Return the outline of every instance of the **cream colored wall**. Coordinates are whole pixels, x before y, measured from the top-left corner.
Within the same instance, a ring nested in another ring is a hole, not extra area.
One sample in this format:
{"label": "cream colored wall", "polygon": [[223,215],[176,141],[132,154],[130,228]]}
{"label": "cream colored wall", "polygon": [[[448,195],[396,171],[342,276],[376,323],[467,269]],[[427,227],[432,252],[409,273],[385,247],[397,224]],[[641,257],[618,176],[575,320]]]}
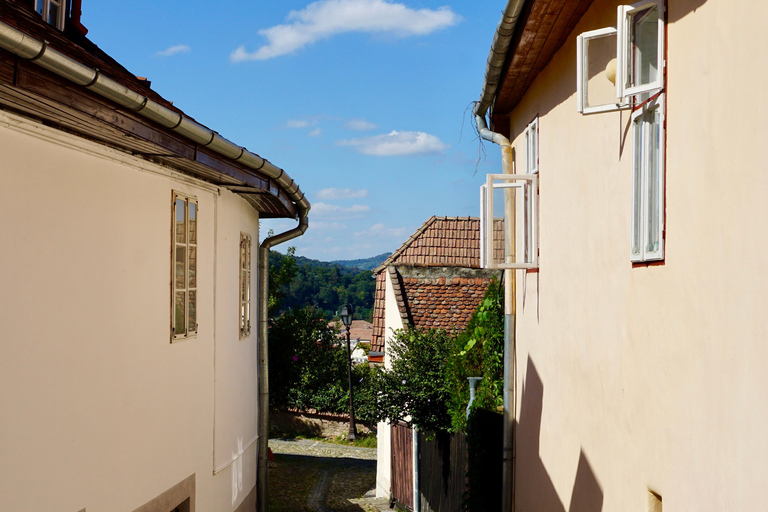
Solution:
{"label": "cream colored wall", "polygon": [[[216,255],[214,239],[219,246],[230,244],[232,231],[250,230],[257,241],[258,217],[235,196],[154,165],[0,112],[0,283],[0,418],[0,452],[4,469],[0,484],[0,510],[11,512],[33,510],[80,510],[97,511],[133,510],[195,473],[197,510],[234,510],[255,484],[256,451],[254,445],[218,475],[213,476],[214,417],[216,413],[216,447],[230,451],[235,437],[253,435],[248,423],[255,417],[253,391],[243,387],[257,383],[254,367],[240,360],[228,376],[226,364],[254,352],[255,339],[239,341],[236,334],[236,307],[226,316],[222,310],[236,293],[237,260],[229,268],[230,248]],[[170,344],[170,218],[172,189],[197,196],[199,203],[198,337]],[[219,308],[214,316],[214,294]],[[222,215],[217,228],[216,211]]]}
{"label": "cream colored wall", "polygon": [[[377,468],[376,491],[377,497],[389,497],[391,482],[391,426],[385,422],[379,422],[377,426]],[[389,339],[395,331],[404,327],[395,297],[393,285],[389,274],[385,269],[385,339]],[[389,343],[385,343],[384,358],[385,368],[390,369],[392,364]]]}
{"label": "cream colored wall", "polygon": [[510,118],[519,169],[525,165],[523,129],[537,113],[540,117],[540,273],[527,275],[523,310],[523,286],[518,284],[517,351],[518,389],[517,510],[646,511],[648,487],[662,495],[665,512],[680,510],[713,511],[762,509],[764,483],[768,480],[768,436],[764,435],[768,416],[768,330],[764,311],[768,303],[768,239],[762,234],[768,231],[768,172],[768,97],[755,86],[768,80],[764,54],[768,39],[763,23],[768,7],[755,1],[669,0],[667,110],[666,244],[664,265],[633,268],[629,260],[631,144],[627,112],[585,116],[577,115],[575,93],[575,36],[581,32],[615,24],[617,1],[595,0],[562,49],[543,70]]}

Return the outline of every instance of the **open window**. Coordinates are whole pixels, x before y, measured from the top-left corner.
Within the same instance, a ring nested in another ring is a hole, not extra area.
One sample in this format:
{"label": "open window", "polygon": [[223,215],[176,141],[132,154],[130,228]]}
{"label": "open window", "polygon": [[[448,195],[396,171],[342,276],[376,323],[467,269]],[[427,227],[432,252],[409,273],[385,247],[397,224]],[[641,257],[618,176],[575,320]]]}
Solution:
{"label": "open window", "polygon": [[664,156],[665,152],[664,119],[664,93],[644,103],[631,116],[633,152],[632,171],[632,216],[631,261],[636,262],[658,261],[664,259]]}
{"label": "open window", "polygon": [[489,174],[485,185],[481,185],[481,267],[492,269],[531,269],[538,268],[538,174]]}
{"label": "open window", "polygon": [[616,86],[617,96],[626,97],[659,90],[664,86],[663,77],[664,55],[664,0],[644,0],[631,5],[622,5],[618,7],[617,27],[618,44]]}
{"label": "open window", "polygon": [[616,27],[607,27],[582,33],[577,38],[577,111],[583,114],[592,114],[629,108],[629,99],[636,96],[643,100],[664,87],[664,0],[644,0],[630,5],[619,5]]}
{"label": "open window", "polygon": [[593,114],[629,108],[628,103],[620,101],[616,91],[617,31],[613,26],[583,33],[577,36],[577,111],[583,114]]}

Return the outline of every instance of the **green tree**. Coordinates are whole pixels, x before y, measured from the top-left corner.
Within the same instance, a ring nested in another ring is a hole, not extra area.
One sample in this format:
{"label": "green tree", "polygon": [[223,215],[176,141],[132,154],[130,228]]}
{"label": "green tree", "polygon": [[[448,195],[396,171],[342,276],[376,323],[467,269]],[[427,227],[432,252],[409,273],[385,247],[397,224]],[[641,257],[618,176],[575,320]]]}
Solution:
{"label": "green tree", "polygon": [[336,332],[329,325],[323,312],[311,305],[304,308],[289,310],[271,321],[269,339],[270,374],[270,401],[273,407],[294,407],[302,410],[315,409],[334,412],[344,410],[348,403],[346,358],[345,351],[340,347]]}
{"label": "green tree", "polygon": [[279,310],[283,302],[286,297],[287,287],[296,277],[298,272],[295,255],[295,247],[289,247],[285,255],[283,255],[275,251],[270,251],[269,279],[268,284],[268,310],[270,319]]}
{"label": "green tree", "polygon": [[394,422],[399,420],[418,425],[421,429],[433,431],[448,431],[452,427],[447,405],[450,399],[446,376],[446,364],[453,341],[445,330],[411,328],[396,331],[394,337],[388,341],[393,360],[392,367],[390,371],[379,371],[374,380],[374,388],[378,398],[377,411],[379,419]]}

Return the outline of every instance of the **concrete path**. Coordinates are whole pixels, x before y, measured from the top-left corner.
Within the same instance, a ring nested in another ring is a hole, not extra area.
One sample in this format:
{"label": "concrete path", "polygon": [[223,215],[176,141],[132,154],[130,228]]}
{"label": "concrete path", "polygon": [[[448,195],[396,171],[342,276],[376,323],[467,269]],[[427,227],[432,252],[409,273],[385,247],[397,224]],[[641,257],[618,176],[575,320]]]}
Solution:
{"label": "concrete path", "polygon": [[269,445],[275,455],[275,462],[270,471],[270,511],[275,512],[370,512],[389,511],[387,499],[375,499],[373,490],[376,474],[376,449],[355,447],[307,440],[287,440],[269,439]]}

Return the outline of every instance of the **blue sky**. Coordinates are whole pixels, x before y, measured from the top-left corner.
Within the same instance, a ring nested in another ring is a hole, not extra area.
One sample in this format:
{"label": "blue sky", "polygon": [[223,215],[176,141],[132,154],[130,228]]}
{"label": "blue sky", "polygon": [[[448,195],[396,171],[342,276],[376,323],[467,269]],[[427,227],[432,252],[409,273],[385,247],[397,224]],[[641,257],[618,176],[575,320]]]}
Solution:
{"label": "blue sky", "polygon": [[[198,121],[285,169],[299,184],[313,205],[308,233],[277,250],[296,245],[298,255],[323,260],[363,258],[397,249],[430,215],[478,216],[480,187],[486,173],[499,172],[499,149],[486,144],[487,155],[477,164],[480,149],[467,108],[480,95],[487,56],[505,1],[356,0],[211,2],[193,0],[185,2],[131,1],[128,10],[125,3],[84,1],[82,22],[89,30],[88,37],[136,75],[149,77],[153,88]],[[295,225],[295,221],[262,221],[263,236],[269,228],[281,231]]]}

